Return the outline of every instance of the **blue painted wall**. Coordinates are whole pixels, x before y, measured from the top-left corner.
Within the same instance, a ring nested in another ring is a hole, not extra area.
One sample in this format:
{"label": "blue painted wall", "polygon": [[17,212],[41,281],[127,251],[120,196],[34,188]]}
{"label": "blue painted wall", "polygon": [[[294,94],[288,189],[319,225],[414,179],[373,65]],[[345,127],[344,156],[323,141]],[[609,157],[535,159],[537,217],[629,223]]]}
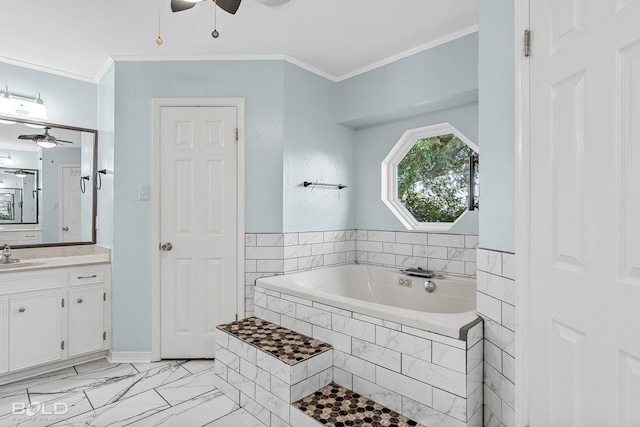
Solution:
{"label": "blue painted wall", "polygon": [[[151,184],[152,99],[163,97],[245,97],[246,107],[246,232],[281,232],[349,228],[401,230],[402,226],[380,201],[380,162],[406,129],[449,121],[474,141],[477,136],[477,34],[473,34],[336,84],[282,61],[116,62],[97,85],[74,81],[77,88],[65,80],[59,82],[65,94],[89,90],[90,94],[72,103],[76,108],[66,116],[52,116],[52,121],[100,129],[99,166],[111,172],[103,180],[103,189],[98,193],[99,207],[98,242],[113,249],[113,351],[149,351],[151,347],[151,204],[137,200],[139,185]],[[346,191],[305,189],[299,185],[308,178],[348,184]],[[60,77],[46,75],[33,81],[34,89],[50,96],[52,105],[58,102],[42,85],[35,89],[35,83],[51,79],[53,87]],[[469,217],[469,223],[461,224],[458,233],[473,233],[474,217]],[[17,67],[16,75],[39,73]]]}
{"label": "blue painted wall", "polygon": [[115,136],[114,159],[114,235],[113,303],[114,307],[113,332],[113,351],[148,351],[151,346],[151,203],[138,201],[138,185],[151,184],[152,99],[166,97],[245,97],[246,114],[246,231],[282,232],[283,61],[200,61],[195,62],[116,62],[115,67]]}
{"label": "blue painted wall", "polygon": [[[442,110],[359,130],[356,137],[356,191],[357,195],[356,210],[356,219],[357,227],[364,229],[405,231],[407,230],[381,200],[381,163],[406,130],[445,122],[449,122],[472,141],[477,141],[478,125],[478,103],[473,103]],[[449,231],[449,233],[468,234],[478,234],[478,212],[469,213]]]}
{"label": "blue painted wall", "polygon": [[357,128],[380,124],[475,101],[478,99],[478,33],[473,33],[343,81],[338,84],[338,122]]}
{"label": "blue painted wall", "polygon": [[479,94],[480,98],[479,137],[481,149],[480,177],[481,181],[480,237],[480,247],[494,250],[515,252],[515,120],[514,109],[515,105],[514,34],[514,3],[510,0],[482,0],[479,10],[480,38],[479,43],[480,62],[479,67]]}
{"label": "blue painted wall", "polygon": [[[358,228],[401,231],[406,229],[381,200],[381,163],[406,130],[446,122],[450,123],[478,145],[478,34],[474,33],[341,82],[338,88],[338,121],[356,129],[356,223]],[[449,233],[478,234],[478,212],[471,212],[451,229]],[[485,184],[481,175],[481,188]]]}
{"label": "blue painted wall", "polygon": [[10,92],[23,96],[36,96],[37,92],[41,92],[41,97],[45,103],[48,112],[49,122],[95,129],[97,120],[97,88],[95,84],[0,62],[0,85],[3,91],[4,86],[8,86]]}
{"label": "blue painted wall", "polygon": [[[98,153],[97,170],[105,170],[113,172],[114,168],[115,118],[115,65],[112,64],[98,84],[98,92],[97,121],[99,142],[98,147]],[[114,236],[114,186],[113,173],[99,176],[100,188],[97,192],[98,218],[97,243],[110,248],[114,250],[113,242]]]}
{"label": "blue painted wall", "polygon": [[[337,84],[288,63],[284,63],[284,134],[283,231],[288,232],[351,229],[356,228],[355,213],[355,201],[357,192],[355,174],[355,131],[337,123]],[[342,183],[349,186],[342,190],[322,188],[303,187],[303,181],[319,181],[329,183]]]}
{"label": "blue painted wall", "polygon": [[[456,104],[476,97],[477,84],[465,84],[462,90],[451,85],[448,99],[442,99],[444,91],[437,92],[438,100],[431,100],[429,90],[417,98],[408,90],[402,92],[408,97],[395,99],[393,111],[368,109],[360,114],[353,104],[346,110],[343,89],[358,98],[358,92],[346,82],[336,84],[282,61],[200,61],[196,62],[119,62],[115,64],[114,207],[113,298],[113,351],[146,351],[150,350],[151,234],[151,204],[137,200],[138,185],[151,183],[151,101],[159,97],[209,97],[244,96],[246,105],[246,232],[304,231],[364,227],[356,220],[355,211],[364,211],[363,218],[387,214],[359,202],[373,195],[379,199],[379,185],[372,194],[359,186],[360,177],[355,174],[364,164],[360,159],[372,152],[372,147],[355,143],[361,133],[337,123],[342,121],[351,126],[361,126],[368,121],[377,121],[381,115],[414,114],[427,106]],[[477,108],[469,106],[446,111],[441,115],[424,115],[414,122],[422,126],[435,119],[451,121],[474,140],[477,123]],[[466,43],[452,42],[453,52],[463,48],[461,55],[439,53],[438,74],[450,74],[443,58],[459,58],[454,68],[464,75],[475,73],[474,57],[466,51],[476,38],[472,35],[465,38]],[[350,186],[346,191],[305,189],[299,185],[306,179],[323,179],[327,182],[343,182]],[[400,71],[386,72],[387,78],[405,85],[407,76]],[[399,221],[392,224],[380,223],[377,229],[398,229]],[[380,141],[380,146],[397,142],[397,131],[390,140]],[[473,225],[463,225],[458,232],[471,232]],[[369,94],[381,88],[370,86],[362,90]],[[340,111],[350,111],[353,116],[341,115]],[[415,62],[407,61],[406,66],[413,67]],[[423,81],[430,76],[418,74]]]}

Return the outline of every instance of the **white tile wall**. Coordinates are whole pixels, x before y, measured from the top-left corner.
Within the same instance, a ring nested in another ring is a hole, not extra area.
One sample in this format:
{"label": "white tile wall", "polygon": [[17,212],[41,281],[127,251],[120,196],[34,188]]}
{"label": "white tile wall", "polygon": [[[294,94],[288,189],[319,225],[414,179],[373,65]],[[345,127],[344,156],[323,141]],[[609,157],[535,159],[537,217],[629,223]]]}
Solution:
{"label": "white tile wall", "polygon": [[398,232],[367,230],[358,230],[356,247],[357,251],[357,261],[363,263],[384,265],[394,267],[419,267],[454,274],[474,276],[476,268],[476,250],[478,243],[478,236],[466,235],[441,234],[418,232]]}
{"label": "white tile wall", "polygon": [[492,427],[515,427],[514,409],[515,405],[515,324],[516,311],[515,302],[516,293],[515,272],[515,254],[482,249],[477,250],[477,290],[478,312],[484,319],[484,425]]}
{"label": "white tile wall", "polygon": [[[455,274],[470,276],[476,276],[476,250],[479,237],[471,235],[434,234],[419,232],[402,232],[367,230],[338,230],[334,231],[289,233],[249,233],[245,235],[245,316],[254,315],[253,291],[256,278],[357,262],[403,268],[418,267]],[[513,265],[506,260],[505,271],[512,271]],[[486,286],[499,287],[501,283],[487,283]]]}
{"label": "white tile wall", "polygon": [[356,230],[340,230],[338,231],[291,233],[249,233],[245,235],[245,316],[252,316],[254,312],[254,293],[255,279],[280,274],[351,263],[356,262]]}
{"label": "white tile wall", "polygon": [[[308,304],[296,303],[294,312],[288,309],[291,296],[256,287],[255,312],[257,316],[329,343],[333,345],[333,377],[334,381],[427,425],[466,427],[481,427],[483,354],[482,323],[476,325],[468,332],[466,342],[393,322],[387,322],[360,314],[313,302],[311,308]],[[287,314],[272,309],[287,307]],[[378,238],[390,238],[386,233]],[[279,297],[283,303],[275,302]]]}

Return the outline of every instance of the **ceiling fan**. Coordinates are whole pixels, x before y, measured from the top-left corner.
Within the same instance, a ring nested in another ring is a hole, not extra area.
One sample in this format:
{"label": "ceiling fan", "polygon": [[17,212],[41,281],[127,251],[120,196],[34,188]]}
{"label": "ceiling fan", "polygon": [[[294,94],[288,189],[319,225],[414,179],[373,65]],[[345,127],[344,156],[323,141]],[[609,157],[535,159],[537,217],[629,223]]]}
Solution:
{"label": "ceiling fan", "polygon": [[[174,13],[193,8],[197,4],[206,0],[171,0],[171,9]],[[241,0],[213,0],[215,5],[221,8],[225,11],[231,14],[235,14],[240,6]],[[278,7],[288,2],[290,0],[256,0],[257,2],[270,7]],[[216,23],[217,19],[214,11],[214,29],[211,34],[213,38],[218,38],[220,34],[217,30],[217,26]],[[163,46],[163,40],[159,34],[155,41],[159,46]],[[158,20],[158,32],[160,32],[160,13],[159,11]],[[160,2],[158,2],[158,8],[160,8]],[[213,10],[216,11],[217,7]]]}
{"label": "ceiling fan", "polygon": [[[205,0],[171,0],[171,8],[173,12],[177,12],[189,9],[195,6],[195,4]],[[240,6],[241,0],[215,0],[215,4],[230,14],[235,14]],[[288,2],[290,0],[255,0],[258,2],[266,6],[273,7],[278,7]]]}
{"label": "ceiling fan", "polygon": [[49,134],[50,127],[46,127],[44,133],[44,134],[19,135],[17,139],[26,140],[31,140],[39,145],[44,148],[51,148],[55,147],[61,143],[73,144],[73,141],[62,140],[55,137]]}
{"label": "ceiling fan", "polygon": [[31,172],[26,170],[20,169],[16,170],[5,170],[5,173],[12,174],[16,176],[16,177],[23,178],[27,176],[28,175],[34,175],[35,173],[36,172]]}
{"label": "ceiling fan", "polygon": [[[195,4],[205,0],[171,0],[171,8],[173,12],[178,12],[189,9],[195,6]],[[216,0],[215,3],[221,8],[227,12],[231,14],[235,14],[240,6],[241,0]]]}

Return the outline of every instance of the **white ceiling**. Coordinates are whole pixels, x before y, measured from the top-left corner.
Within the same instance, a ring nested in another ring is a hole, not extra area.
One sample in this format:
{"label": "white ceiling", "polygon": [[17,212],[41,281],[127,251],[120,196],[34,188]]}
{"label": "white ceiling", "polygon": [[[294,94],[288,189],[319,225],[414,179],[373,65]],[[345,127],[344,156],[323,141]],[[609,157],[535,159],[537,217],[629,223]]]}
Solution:
{"label": "white ceiling", "polygon": [[252,0],[243,0],[236,16],[217,9],[219,39],[212,39],[214,5],[212,1],[197,4],[190,10],[172,14],[169,0],[161,0],[161,34],[165,44],[159,48],[154,41],[158,33],[158,0],[4,0],[2,7],[2,24],[0,28],[0,61],[9,62],[92,81],[100,78],[112,57],[116,60],[203,59],[234,58],[284,58],[334,80],[339,80],[425,48],[436,43],[477,30],[479,0],[293,0],[279,8],[270,8]]}

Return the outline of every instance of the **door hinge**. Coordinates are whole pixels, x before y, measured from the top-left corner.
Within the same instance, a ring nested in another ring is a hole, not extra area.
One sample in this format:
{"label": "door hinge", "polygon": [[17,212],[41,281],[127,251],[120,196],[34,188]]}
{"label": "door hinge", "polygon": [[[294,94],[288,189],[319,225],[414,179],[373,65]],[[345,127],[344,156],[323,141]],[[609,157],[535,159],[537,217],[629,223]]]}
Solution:
{"label": "door hinge", "polygon": [[66,299],[62,298],[61,303],[61,307],[64,308],[65,304],[65,300]]}
{"label": "door hinge", "polygon": [[103,334],[103,340],[106,340],[106,331],[104,331]]}
{"label": "door hinge", "polygon": [[531,45],[530,47],[531,42],[530,35],[530,30],[525,30],[524,33],[524,48],[523,50],[525,58],[530,56],[530,51]]}
{"label": "door hinge", "polygon": [[103,301],[106,301],[106,293],[107,292],[103,293]]}
{"label": "door hinge", "polygon": [[63,341],[61,341],[61,350],[64,350],[65,346],[65,342]]}
{"label": "door hinge", "polygon": [[238,142],[239,140],[239,131],[237,127],[235,130],[235,141]]}

